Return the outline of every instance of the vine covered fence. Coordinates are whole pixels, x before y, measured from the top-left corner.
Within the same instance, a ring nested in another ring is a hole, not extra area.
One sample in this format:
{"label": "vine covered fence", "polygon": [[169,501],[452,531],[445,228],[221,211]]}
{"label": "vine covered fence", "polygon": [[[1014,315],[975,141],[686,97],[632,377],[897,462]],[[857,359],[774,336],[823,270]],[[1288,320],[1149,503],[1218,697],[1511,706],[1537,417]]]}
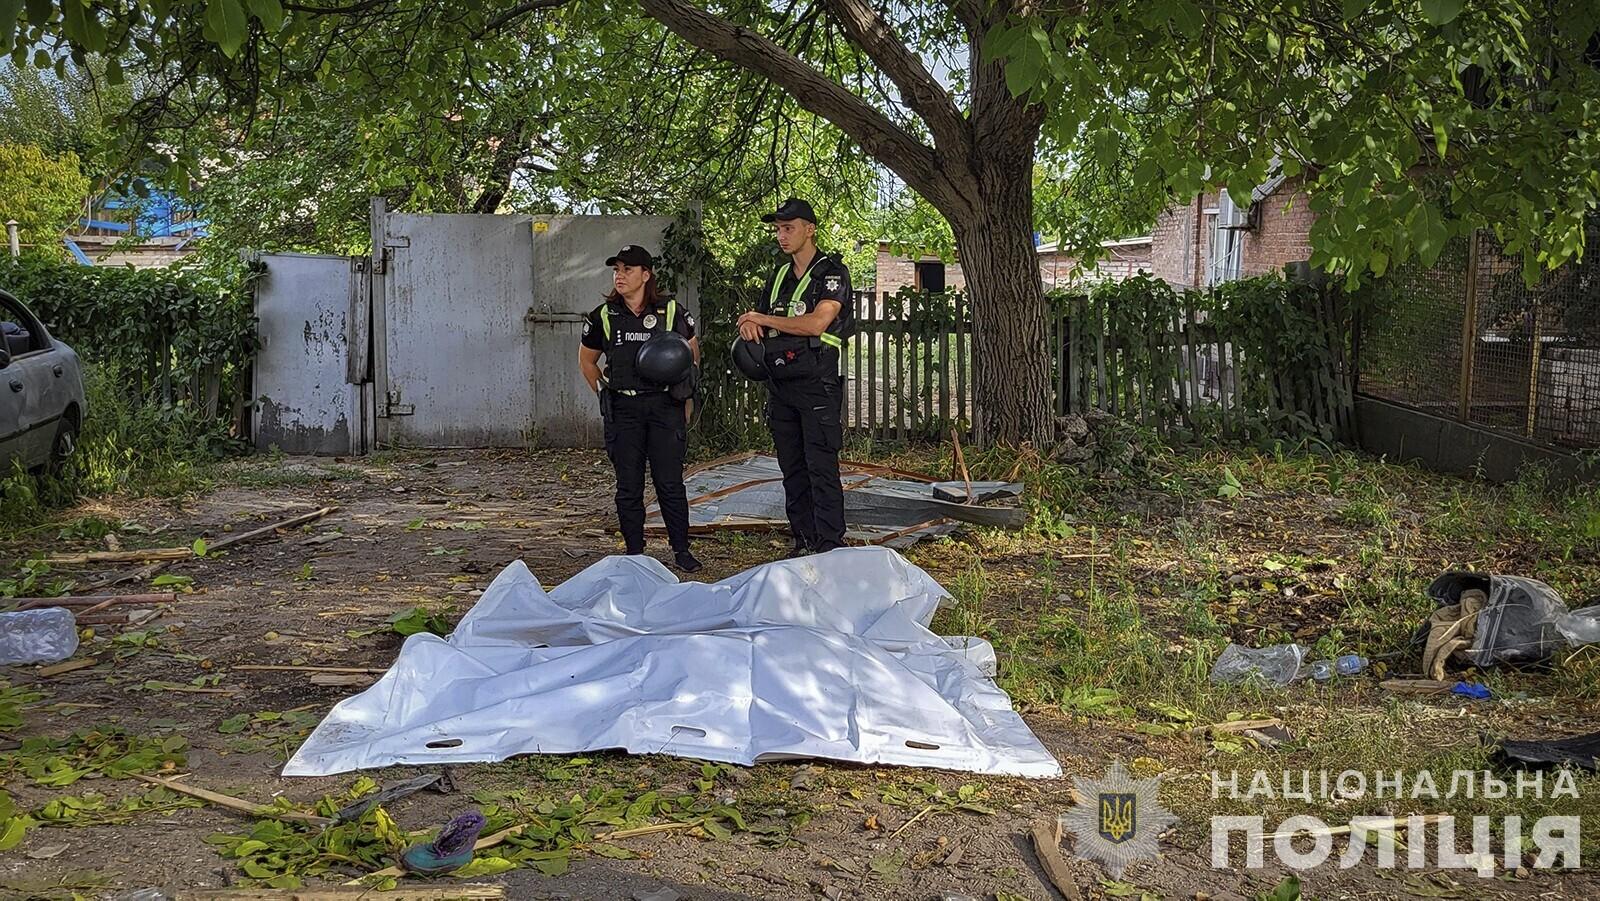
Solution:
{"label": "vine covered fence", "polygon": [[[1158,279],[1142,276],[1099,284],[1092,291],[1052,295],[1047,340],[1051,358],[1053,400],[1057,416],[1099,409],[1141,424],[1176,442],[1206,438],[1315,437],[1330,443],[1355,440],[1353,405],[1355,370],[1354,314],[1348,299],[1330,288],[1273,277],[1232,282],[1208,291],[1176,291]],[[957,293],[933,294],[904,290],[894,295],[857,294],[857,333],[843,350],[844,416],[849,433],[885,441],[940,440],[954,428],[969,436],[975,411],[972,387],[973,329],[968,299]],[[761,432],[765,389],[742,379],[720,357],[708,360],[706,414],[743,435]]]}

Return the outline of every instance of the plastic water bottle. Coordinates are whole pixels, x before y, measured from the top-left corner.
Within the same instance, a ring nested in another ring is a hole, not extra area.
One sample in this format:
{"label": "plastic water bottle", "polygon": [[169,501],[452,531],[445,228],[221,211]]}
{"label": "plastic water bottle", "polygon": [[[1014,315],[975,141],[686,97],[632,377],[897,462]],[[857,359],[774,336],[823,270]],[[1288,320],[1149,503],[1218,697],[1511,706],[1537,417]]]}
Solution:
{"label": "plastic water bottle", "polygon": [[1313,662],[1310,666],[1310,676],[1317,681],[1327,681],[1335,676],[1350,676],[1358,674],[1367,668],[1369,661],[1360,655],[1348,654],[1338,657],[1334,662],[1325,660]]}
{"label": "plastic water bottle", "polygon": [[1339,657],[1335,662],[1335,670],[1339,676],[1350,676],[1358,674],[1365,670],[1369,664],[1367,658],[1354,654],[1347,654]]}
{"label": "plastic water bottle", "polygon": [[70,658],[78,648],[79,641],[75,618],[70,610],[60,607],[52,607],[0,614],[0,665],[51,663]]}

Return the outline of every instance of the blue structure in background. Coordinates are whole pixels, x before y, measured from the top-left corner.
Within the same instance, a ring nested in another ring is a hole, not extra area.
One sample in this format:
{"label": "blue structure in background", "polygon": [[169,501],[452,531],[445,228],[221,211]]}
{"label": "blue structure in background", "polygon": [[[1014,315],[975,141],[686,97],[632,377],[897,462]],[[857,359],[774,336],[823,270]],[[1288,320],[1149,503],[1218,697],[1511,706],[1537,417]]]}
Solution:
{"label": "blue structure in background", "polygon": [[[192,240],[207,236],[208,220],[193,217],[194,210],[171,192],[156,189],[143,179],[135,180],[147,190],[147,196],[141,198],[132,192],[109,190],[91,205],[92,216],[80,219],[82,228],[146,238],[182,238],[175,247],[180,251]],[[68,250],[81,265],[94,264],[73,239],[69,238],[64,241]]]}

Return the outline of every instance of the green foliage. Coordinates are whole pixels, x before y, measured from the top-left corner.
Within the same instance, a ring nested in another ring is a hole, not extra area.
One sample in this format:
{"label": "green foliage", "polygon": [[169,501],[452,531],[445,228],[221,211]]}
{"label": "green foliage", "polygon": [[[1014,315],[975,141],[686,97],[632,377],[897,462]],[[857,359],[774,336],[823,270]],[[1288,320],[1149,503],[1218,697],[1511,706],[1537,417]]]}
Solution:
{"label": "green foliage", "polygon": [[[1192,309],[1197,320],[1196,333],[1202,345],[1225,339],[1231,347],[1237,405],[1229,414],[1241,421],[1243,438],[1263,443],[1279,438],[1333,440],[1331,424],[1315,422],[1303,407],[1305,399],[1324,388],[1319,376],[1330,370],[1335,351],[1320,316],[1323,289],[1276,276],[1229,281],[1210,289],[1177,291],[1161,280],[1143,274],[1127,279],[1097,283],[1086,293],[1077,288],[1050,294],[1052,308],[1097,342],[1103,337],[1110,361],[1106,368],[1125,385],[1131,384],[1142,414],[1172,422],[1178,412],[1170,392],[1148,388],[1188,379],[1187,364],[1157,337],[1172,332]],[[1189,414],[1197,433],[1178,438],[1221,438],[1221,426],[1204,406]],[[1111,408],[1113,398],[1096,396],[1090,399],[1103,410]],[[1364,297],[1343,305],[1346,317]]]}
{"label": "green foliage", "polygon": [[[246,878],[244,883],[282,889],[298,888],[305,877],[323,876],[338,868],[353,866],[368,870],[381,869],[408,846],[407,836],[383,807],[374,807],[357,820],[321,829],[278,820],[262,819],[244,834],[216,833],[205,839],[223,856],[237,861]],[[369,779],[363,779],[364,785],[322,806],[334,809],[376,789]],[[280,797],[277,803],[280,808],[289,810],[289,803]]]}
{"label": "green foliage", "polygon": [[450,622],[439,614],[430,613],[424,606],[417,606],[395,614],[387,621],[393,632],[402,636],[408,636],[422,632],[427,632],[441,636],[447,636],[451,630]]}
{"label": "green foliage", "polygon": [[40,807],[34,814],[40,826],[81,827],[127,824],[140,814],[167,813],[181,809],[202,807],[204,802],[156,786],[145,793],[128,797],[119,802],[113,802],[104,795],[92,792],[79,796],[64,795],[53,798]]}
{"label": "green foliage", "polygon": [[[261,269],[253,267],[229,282],[177,271],[83,266],[44,259],[0,260],[0,281],[48,325],[53,336],[71,345],[90,366],[114,367],[134,382],[127,387],[134,398],[200,406],[216,405],[217,397],[205,382],[215,379],[239,380],[256,344],[250,285]],[[242,384],[225,386],[248,390]]]}
{"label": "green foliage", "polygon": [[[90,189],[90,181],[80,172],[78,156],[69,151],[57,157],[48,155],[35,145],[0,143],[0,224],[10,220],[18,221],[20,242],[31,245],[30,256],[61,259],[65,254],[60,240],[67,227],[76,221]],[[7,281],[0,276],[0,285]]]}
{"label": "green foliage", "polygon": [[1106,3],[1054,13],[1021,13],[989,29],[982,52],[985,59],[1005,59],[1008,85],[1047,109],[1045,141],[1070,151],[1079,164],[1130,167],[1133,183],[1190,198],[1209,185],[1225,185],[1237,201],[1275,174],[1304,179],[1318,219],[1312,230],[1313,264],[1346,274],[1351,283],[1415,256],[1430,265],[1452,238],[1475,226],[1490,226],[1523,261],[1525,278],[1579,255],[1584,245],[1583,218],[1600,203],[1599,72],[1586,55],[1600,12],[1587,0],[1531,5],[1519,0],[1485,0],[1464,16],[1462,0],[1299,3],[1271,0],[1221,7],[1184,0],[1156,3]]}
{"label": "green foliage", "polygon": [[106,125],[107,116],[129,109],[134,99],[129,85],[111,86],[105,82],[107,63],[97,57],[84,67],[68,64],[64,79],[27,65],[0,65],[0,143],[36,145],[51,157],[75,153],[83,173],[97,184],[112,174],[114,148],[113,130]]}
{"label": "green foliage", "polygon": [[43,693],[14,687],[8,682],[0,681],[0,730],[10,730],[22,725],[22,711],[42,700],[46,697]]}
{"label": "green foliage", "polygon": [[0,790],[0,851],[8,851],[18,846],[26,835],[27,830],[37,824],[31,817],[17,813],[13,799],[8,793]]}
{"label": "green foliage", "polygon": [[49,580],[45,578],[51,571],[51,566],[40,558],[27,560],[21,563],[18,571],[13,577],[0,579],[0,599],[23,597],[56,597],[66,594],[73,584],[72,580]]}
{"label": "green foliage", "polygon": [[149,773],[181,766],[185,760],[184,751],[189,745],[182,737],[147,738],[133,734],[120,727],[111,726],[97,729],[81,730],[64,739],[33,737],[24,739],[19,749],[0,755],[0,771],[9,776],[19,772],[43,787],[64,787],[87,777],[106,776],[121,778],[133,773]]}

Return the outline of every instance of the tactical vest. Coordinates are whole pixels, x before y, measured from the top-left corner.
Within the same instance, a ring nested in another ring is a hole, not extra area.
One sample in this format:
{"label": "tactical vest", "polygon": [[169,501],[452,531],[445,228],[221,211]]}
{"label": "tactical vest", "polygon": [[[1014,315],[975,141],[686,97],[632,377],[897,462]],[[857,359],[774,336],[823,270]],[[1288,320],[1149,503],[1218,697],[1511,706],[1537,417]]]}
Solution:
{"label": "tactical vest", "polygon": [[[635,373],[635,365],[638,351],[644,342],[626,340],[626,335],[618,331],[612,321],[609,301],[600,307],[600,319],[607,361],[606,376],[610,388],[621,393],[646,393],[668,390],[668,387],[647,382]],[[672,331],[675,326],[677,310],[676,300],[672,299],[667,302],[664,316],[654,327],[646,326],[647,331],[652,335],[663,330]],[[656,309],[649,308],[642,319],[656,314]]]}
{"label": "tactical vest", "polygon": [[[849,304],[842,303],[840,312],[824,333],[816,337],[788,335],[771,328],[763,340],[763,354],[772,378],[779,380],[817,376],[827,373],[837,375],[845,336],[849,336],[853,320],[849,311]],[[768,311],[772,316],[797,317],[811,312],[805,300],[812,283],[812,274],[818,263],[827,258],[819,256],[802,275],[787,302],[782,302],[783,280],[793,264],[787,263],[773,275],[769,296]]]}

